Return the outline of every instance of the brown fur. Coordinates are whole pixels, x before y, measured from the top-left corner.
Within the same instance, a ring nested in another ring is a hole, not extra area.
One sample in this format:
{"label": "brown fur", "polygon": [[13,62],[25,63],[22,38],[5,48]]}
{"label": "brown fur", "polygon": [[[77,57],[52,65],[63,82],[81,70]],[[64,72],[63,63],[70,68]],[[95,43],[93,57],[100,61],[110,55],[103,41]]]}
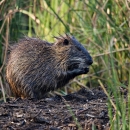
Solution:
{"label": "brown fur", "polygon": [[44,94],[50,91],[66,85],[70,80],[79,75],[84,74],[88,72],[88,66],[92,64],[92,59],[88,52],[85,49],[75,38],[68,35],[63,36],[59,37],[54,37],[58,40],[53,44],[51,44],[45,41],[35,38],[28,38],[28,37],[21,40],[15,45],[10,54],[7,66],[6,73],[6,77],[12,91],[15,97],[30,98],[36,98],[38,99],[43,98]]}

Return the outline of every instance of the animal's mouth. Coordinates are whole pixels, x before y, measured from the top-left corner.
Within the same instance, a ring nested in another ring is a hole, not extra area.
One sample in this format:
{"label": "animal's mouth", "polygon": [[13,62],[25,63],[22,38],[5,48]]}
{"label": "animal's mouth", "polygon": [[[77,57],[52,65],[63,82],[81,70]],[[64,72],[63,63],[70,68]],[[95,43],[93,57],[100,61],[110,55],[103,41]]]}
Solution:
{"label": "animal's mouth", "polygon": [[89,68],[90,66],[84,63],[80,63],[79,65],[79,69],[83,70],[85,75],[87,73],[89,72]]}
{"label": "animal's mouth", "polygon": [[79,70],[83,70],[83,74],[85,74],[89,72],[89,65],[82,65],[78,63],[77,63],[70,65],[68,68],[68,70],[72,71],[73,70],[78,69]]}
{"label": "animal's mouth", "polygon": [[76,69],[80,68],[79,67],[79,64],[75,64],[77,63],[73,64],[69,66],[68,65],[68,70],[71,70],[69,71]]}

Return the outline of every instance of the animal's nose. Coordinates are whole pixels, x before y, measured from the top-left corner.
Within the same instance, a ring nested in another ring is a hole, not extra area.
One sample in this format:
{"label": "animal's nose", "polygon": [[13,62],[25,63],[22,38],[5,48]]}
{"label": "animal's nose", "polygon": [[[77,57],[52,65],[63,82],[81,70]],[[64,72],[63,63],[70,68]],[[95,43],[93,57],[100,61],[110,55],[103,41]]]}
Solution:
{"label": "animal's nose", "polygon": [[94,62],[93,61],[91,58],[90,60],[88,60],[87,64],[90,65]]}

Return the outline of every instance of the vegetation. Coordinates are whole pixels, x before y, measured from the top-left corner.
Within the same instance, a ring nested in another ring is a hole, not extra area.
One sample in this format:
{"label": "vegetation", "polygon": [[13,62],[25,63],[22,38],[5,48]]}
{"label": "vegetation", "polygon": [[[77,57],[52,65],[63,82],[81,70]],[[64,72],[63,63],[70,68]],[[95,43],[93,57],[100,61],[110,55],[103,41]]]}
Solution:
{"label": "vegetation", "polygon": [[[130,129],[130,3],[126,0],[92,0],[94,1],[84,0],[80,1],[76,0],[28,0],[24,1],[18,0],[1,0],[0,3],[0,66],[1,64],[0,73],[0,84],[3,96],[5,95],[4,93],[3,86],[7,86],[5,79],[5,67],[7,56],[7,51],[10,46],[12,42],[16,41],[25,35],[39,37],[47,40],[53,42],[53,36],[57,36],[60,34],[68,33],[74,35],[89,51],[93,58],[94,62],[90,70],[91,70],[87,76],[85,75],[79,77],[70,83],[70,87],[66,89],[59,90],[59,92],[66,93],[70,92],[75,91],[81,86],[86,86],[95,87],[100,86],[108,96],[109,100],[108,104],[111,127],[112,130],[123,130]],[[122,93],[121,89],[125,89],[128,93],[126,98]],[[113,113],[112,108],[114,108],[114,116]]]}

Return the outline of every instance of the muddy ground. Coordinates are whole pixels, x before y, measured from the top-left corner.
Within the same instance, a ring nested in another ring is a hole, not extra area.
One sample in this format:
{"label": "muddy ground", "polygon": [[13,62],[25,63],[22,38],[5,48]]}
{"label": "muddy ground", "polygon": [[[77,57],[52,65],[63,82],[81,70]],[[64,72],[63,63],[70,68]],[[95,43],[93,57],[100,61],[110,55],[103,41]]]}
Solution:
{"label": "muddy ground", "polygon": [[66,96],[60,97],[62,96],[57,96],[50,98],[46,98],[41,100],[29,99],[31,100],[23,99],[25,100],[20,99],[16,99],[8,98],[6,103],[0,103],[0,130],[92,130],[92,127],[94,127],[98,130],[108,130],[110,123],[109,125],[108,109],[107,104],[108,100],[107,97],[102,90],[98,89],[94,89],[91,91],[87,90],[83,88],[76,93],[70,94]]}

